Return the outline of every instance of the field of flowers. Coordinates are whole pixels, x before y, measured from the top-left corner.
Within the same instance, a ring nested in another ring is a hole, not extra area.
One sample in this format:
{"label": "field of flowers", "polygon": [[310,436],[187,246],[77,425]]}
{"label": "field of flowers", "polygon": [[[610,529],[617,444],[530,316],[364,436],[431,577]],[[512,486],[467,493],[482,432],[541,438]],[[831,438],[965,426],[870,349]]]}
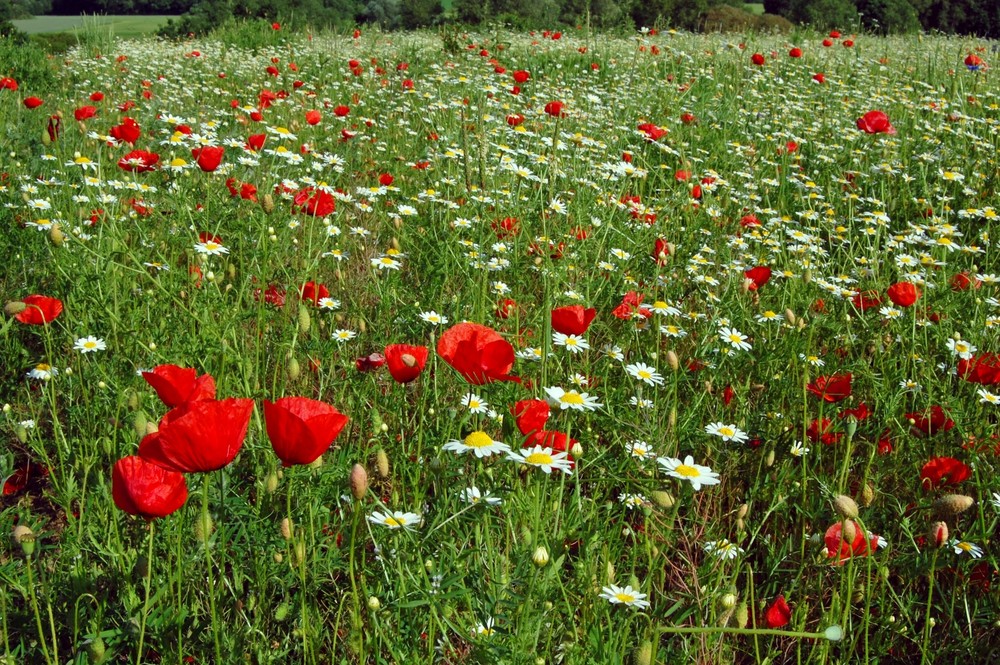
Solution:
{"label": "field of flowers", "polygon": [[252,24],[212,41],[90,43],[49,62],[14,62],[0,76],[2,259],[0,509],[0,663],[375,663],[988,662],[1000,652],[997,528],[1000,521],[1000,242],[993,233],[1000,214],[1000,99],[988,42],[944,37],[877,38],[863,35],[711,36],[649,31],[617,37],[575,32],[298,35]]}

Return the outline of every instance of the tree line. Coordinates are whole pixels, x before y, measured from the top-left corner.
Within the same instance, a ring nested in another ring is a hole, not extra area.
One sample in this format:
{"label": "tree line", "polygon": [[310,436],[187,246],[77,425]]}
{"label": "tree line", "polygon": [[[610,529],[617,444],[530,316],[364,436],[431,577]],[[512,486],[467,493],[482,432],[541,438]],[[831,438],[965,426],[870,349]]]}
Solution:
{"label": "tree line", "polygon": [[[169,14],[184,15],[173,26],[174,31],[203,32],[231,19],[262,19],[335,27],[375,22],[385,29],[409,29],[448,22],[475,25],[498,20],[523,29],[585,24],[600,28],[666,25],[695,30],[712,27],[705,17],[712,8],[721,5],[743,8],[741,0],[452,0],[446,9],[440,0],[0,0],[0,18],[50,14]],[[820,29],[865,30],[880,33],[908,33],[922,30],[1000,38],[1000,0],[763,0],[765,11],[798,24],[808,24]]]}

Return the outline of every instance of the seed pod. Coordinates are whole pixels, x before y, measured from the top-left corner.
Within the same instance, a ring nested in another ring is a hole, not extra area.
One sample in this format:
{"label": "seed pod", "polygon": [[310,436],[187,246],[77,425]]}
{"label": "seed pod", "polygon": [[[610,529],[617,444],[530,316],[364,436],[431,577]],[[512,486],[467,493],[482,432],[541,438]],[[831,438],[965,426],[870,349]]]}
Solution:
{"label": "seed pod", "polygon": [[955,494],[948,494],[936,500],[933,505],[933,509],[936,514],[940,516],[945,517],[957,515],[967,510],[974,504],[974,500],[970,496]]}
{"label": "seed pod", "polygon": [[838,495],[833,501],[833,507],[836,513],[843,519],[856,519],[858,516],[858,507],[855,501],[847,495]]}

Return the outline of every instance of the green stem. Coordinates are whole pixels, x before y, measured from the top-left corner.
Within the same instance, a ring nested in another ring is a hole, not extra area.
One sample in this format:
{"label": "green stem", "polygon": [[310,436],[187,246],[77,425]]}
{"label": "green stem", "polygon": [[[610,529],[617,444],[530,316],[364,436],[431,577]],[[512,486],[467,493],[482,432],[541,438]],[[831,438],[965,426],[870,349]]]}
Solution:
{"label": "green stem", "polygon": [[922,665],[929,662],[928,657],[928,649],[931,629],[930,620],[934,587],[934,578],[936,563],[939,553],[939,549],[935,549],[932,559],[931,568],[928,577],[928,590],[925,613],[923,644],[921,650],[922,657],[921,661]]}
{"label": "green stem", "polygon": [[[214,573],[211,558],[209,537],[206,532],[204,543],[205,559],[209,590],[209,598],[213,637],[216,662],[223,662],[221,658],[221,647],[219,627],[217,617],[215,591]],[[202,525],[209,525],[209,501],[210,475],[205,473],[205,480],[203,489],[202,518]]]}
{"label": "green stem", "polygon": [[29,595],[33,611],[35,617],[39,640],[47,665],[54,665],[55,663],[49,653],[47,641],[42,623],[35,590],[32,559],[28,555],[26,563],[26,567],[28,579],[28,587]]}
{"label": "green stem", "polygon": [[153,551],[153,547],[155,528],[155,522],[149,521],[149,531],[147,555],[143,609],[141,616],[138,646],[136,657],[136,665],[141,665],[143,658],[143,650],[146,622],[149,610],[149,599],[152,573]]}

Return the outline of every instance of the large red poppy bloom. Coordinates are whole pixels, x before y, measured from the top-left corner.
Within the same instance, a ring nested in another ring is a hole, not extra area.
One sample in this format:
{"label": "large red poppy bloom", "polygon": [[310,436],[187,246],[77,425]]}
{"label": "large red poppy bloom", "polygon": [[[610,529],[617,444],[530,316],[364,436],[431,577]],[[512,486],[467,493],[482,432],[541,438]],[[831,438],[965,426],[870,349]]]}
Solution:
{"label": "large red poppy bloom", "polygon": [[161,421],[159,431],[144,438],[139,447],[139,455],[166,468],[187,473],[213,471],[222,468],[231,462],[240,451],[249,426],[249,421],[254,404],[252,399],[230,398],[223,400],[205,400],[185,403],[169,412]]}
{"label": "large red poppy bloom", "polygon": [[767,627],[773,629],[780,628],[788,624],[791,618],[791,610],[783,595],[779,595],[775,601],[764,611],[763,620]]}
{"label": "large red poppy bloom", "polygon": [[969,382],[987,386],[1000,385],[1000,354],[986,353],[959,361],[957,369],[958,376]]}
{"label": "large red poppy bloom", "polygon": [[44,325],[53,321],[63,311],[63,305],[61,301],[55,298],[39,295],[29,295],[20,301],[26,306],[24,310],[15,315],[15,319],[21,323],[29,325]]}
{"label": "large red poppy bloom", "polygon": [[867,556],[877,549],[878,543],[878,536],[873,536],[869,539],[865,531],[855,522],[848,519],[849,529],[853,527],[854,538],[849,543],[843,536],[843,523],[837,522],[827,529],[824,539],[826,545],[828,558],[837,558],[836,564],[841,565],[852,557],[860,557]]}
{"label": "large red poppy bloom", "polygon": [[913,426],[925,434],[932,435],[940,431],[947,431],[953,428],[955,424],[942,407],[937,404],[922,412],[913,412],[905,414],[905,418],[913,420]]}
{"label": "large red poppy bloom", "polygon": [[192,156],[197,162],[200,169],[205,172],[214,172],[221,164],[224,154],[224,148],[221,146],[206,146],[192,149]]}
{"label": "large red poppy bloom", "polygon": [[526,83],[530,78],[530,73],[525,70],[517,70],[512,73],[512,77],[515,82],[520,85]]}
{"label": "large red poppy bloom", "polygon": [[920,475],[922,486],[928,490],[950,485],[955,485],[969,478],[971,474],[969,467],[962,462],[952,457],[935,457],[930,460],[921,468]]}
{"label": "large red poppy bloom", "polygon": [[118,161],[118,165],[121,169],[140,173],[154,170],[155,166],[159,161],[160,157],[158,154],[142,150],[133,150],[125,155]]}
{"label": "large red poppy bloom", "polygon": [[553,309],[551,313],[551,325],[554,330],[565,335],[580,335],[584,334],[596,315],[596,308],[586,308],[577,304]]}
{"label": "large red poppy bloom", "polygon": [[823,401],[830,403],[838,402],[850,396],[852,392],[852,373],[817,377],[815,381],[807,385],[807,390]]}
{"label": "large red poppy bloom", "polygon": [[745,278],[753,283],[749,286],[749,290],[755,291],[767,284],[772,275],[772,269],[767,266],[757,266],[745,271]]}
{"label": "large red poppy bloom", "polygon": [[293,211],[299,211],[317,217],[323,217],[330,214],[335,211],[335,201],[332,195],[325,191],[314,189],[312,186],[304,188],[295,194],[293,201]]}
{"label": "large red poppy bloom", "polygon": [[895,283],[888,288],[887,293],[890,300],[896,305],[900,307],[911,307],[921,295],[920,290],[912,283],[903,281]]}
{"label": "large red poppy bloom", "polygon": [[810,441],[815,442],[821,442],[826,445],[832,445],[840,441],[843,436],[843,432],[837,432],[833,430],[833,422],[829,419],[823,418],[821,422],[818,418],[812,421],[807,429],[806,434]]}
{"label": "large red poppy bloom", "polygon": [[75,109],[74,114],[74,118],[78,121],[83,121],[95,116],[97,112],[96,107],[88,105]]}
{"label": "large red poppy bloom", "polygon": [[215,400],[216,391],[214,379],[209,373],[198,377],[195,368],[185,368],[174,365],[169,364],[157,366],[151,371],[141,373],[143,377],[156,392],[158,396],[167,407],[172,409],[190,401],[209,400]]}
{"label": "large red poppy bloom", "polygon": [[407,383],[416,379],[425,367],[429,352],[428,347],[405,344],[393,344],[386,346],[384,353],[390,374],[394,380],[400,383]]}
{"label": "large red poppy bloom", "polygon": [[879,110],[874,110],[866,113],[856,121],[857,128],[862,131],[869,134],[879,134],[883,133],[892,135],[896,134],[896,130],[891,124],[887,115],[883,112]]}
{"label": "large red poppy bloom", "polygon": [[23,103],[26,108],[30,109],[34,109],[40,106],[44,103],[42,99],[32,96],[24,99]]}
{"label": "large red poppy bloom", "polygon": [[544,108],[545,113],[553,117],[557,117],[561,118],[566,116],[564,103],[560,101],[549,101]]}
{"label": "large red poppy bloom", "polygon": [[517,401],[510,411],[515,418],[518,429],[524,435],[531,435],[542,431],[550,415],[550,405],[544,400],[533,399]]}
{"label": "large red poppy bloom", "polygon": [[179,509],[185,503],[187,496],[187,489],[184,477],[181,473],[163,467],[138,456],[129,456],[119,460],[113,467],[112,480],[112,493],[114,502],[117,507],[127,513],[140,516],[148,520],[169,515]]}
{"label": "large red poppy bloom", "polygon": [[267,433],[275,453],[285,467],[297,464],[303,465],[312,463],[327,450],[346,425],[349,419],[334,407],[322,402],[303,397],[285,397],[272,402],[265,400],[263,409]]}
{"label": "large red poppy bloom", "polygon": [[496,381],[515,381],[520,382],[520,378],[509,375],[514,363],[515,355],[513,347],[494,330],[484,325],[473,323],[460,323],[450,328],[442,334],[437,345],[437,353],[468,382],[474,385],[480,385]]}
{"label": "large red poppy bloom", "polygon": [[308,281],[300,288],[300,296],[302,300],[311,302],[314,306],[318,306],[320,300],[329,297],[330,293],[326,286],[312,281]]}
{"label": "large red poppy bloom", "polygon": [[646,123],[638,124],[637,130],[646,135],[649,140],[656,141],[664,136],[668,133],[667,130],[660,127],[652,123]]}
{"label": "large red poppy bloom", "polygon": [[141,135],[141,130],[136,120],[129,117],[124,117],[122,123],[111,128],[110,135],[120,143],[128,143],[133,146]]}

